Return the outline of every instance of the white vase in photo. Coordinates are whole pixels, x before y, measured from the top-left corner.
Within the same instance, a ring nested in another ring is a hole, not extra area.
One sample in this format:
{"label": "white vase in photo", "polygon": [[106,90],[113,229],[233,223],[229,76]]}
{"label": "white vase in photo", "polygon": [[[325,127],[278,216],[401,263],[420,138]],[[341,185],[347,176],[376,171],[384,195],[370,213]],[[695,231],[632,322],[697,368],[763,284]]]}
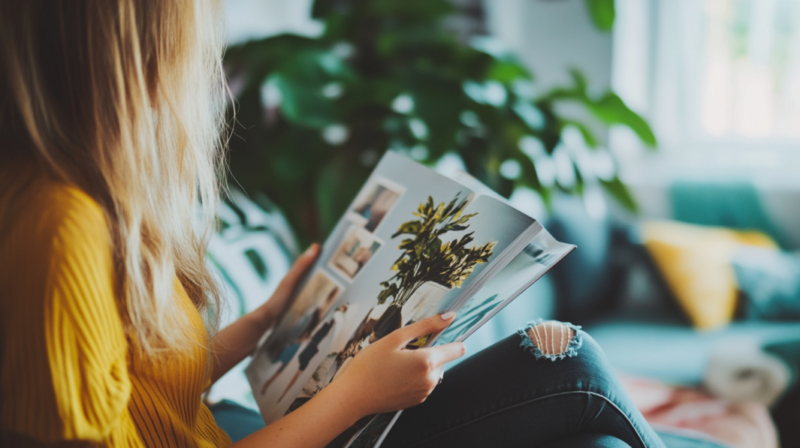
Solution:
{"label": "white vase in photo", "polygon": [[440,303],[440,299],[444,297],[451,289],[434,282],[425,282],[415,291],[404,305],[402,309],[402,319],[403,325],[407,324],[411,321],[415,322],[428,317],[434,313]]}

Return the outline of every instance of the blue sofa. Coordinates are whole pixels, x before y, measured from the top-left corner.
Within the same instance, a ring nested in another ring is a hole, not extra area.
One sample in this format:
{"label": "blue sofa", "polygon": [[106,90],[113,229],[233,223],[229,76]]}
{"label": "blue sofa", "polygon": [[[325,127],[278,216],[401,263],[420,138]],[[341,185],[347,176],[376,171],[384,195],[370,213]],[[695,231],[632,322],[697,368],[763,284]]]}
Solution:
{"label": "blue sofa", "polygon": [[[574,199],[560,198],[545,225],[557,239],[578,245],[578,249],[467,341],[468,350],[477,350],[508,334],[509,330],[523,325],[529,316],[538,316],[571,322],[583,326],[603,347],[611,364],[620,372],[649,378],[676,385],[696,386],[701,384],[713,347],[721,341],[733,338],[747,338],[765,347],[775,344],[794,343],[796,365],[792,366],[796,374],[800,369],[800,321],[735,321],[724,327],[713,331],[695,331],[678,305],[640,241],[635,221],[609,218],[594,219],[588,215],[582,203]],[[760,207],[754,188],[743,184],[707,185],[683,183],[676,185],[671,194],[674,218],[690,223],[762,230],[780,242],[785,241]],[[800,392],[795,385],[771,411],[777,425],[783,448],[800,446]],[[667,446],[683,446],[674,440]]]}

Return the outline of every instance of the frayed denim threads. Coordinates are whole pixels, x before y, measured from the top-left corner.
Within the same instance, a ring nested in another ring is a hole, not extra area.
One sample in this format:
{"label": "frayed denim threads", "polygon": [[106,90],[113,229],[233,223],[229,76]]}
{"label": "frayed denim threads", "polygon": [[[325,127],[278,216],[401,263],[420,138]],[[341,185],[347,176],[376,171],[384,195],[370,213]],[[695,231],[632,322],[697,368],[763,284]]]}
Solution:
{"label": "frayed denim threads", "polygon": [[[547,359],[554,361],[563,359],[567,357],[572,357],[577,356],[578,350],[582,344],[582,333],[579,331],[581,327],[570,323],[566,323],[555,321],[546,321],[540,318],[529,322],[522,328],[517,331],[521,339],[520,346],[533,353],[536,360]],[[528,330],[533,329],[535,330],[547,322],[552,322],[553,324],[560,325],[562,330],[566,328],[572,330],[574,334],[564,350],[557,353],[545,353],[547,350],[546,343],[555,336],[549,335],[543,326],[541,329],[543,337],[539,340],[539,344],[545,344],[544,352],[529,335]]]}

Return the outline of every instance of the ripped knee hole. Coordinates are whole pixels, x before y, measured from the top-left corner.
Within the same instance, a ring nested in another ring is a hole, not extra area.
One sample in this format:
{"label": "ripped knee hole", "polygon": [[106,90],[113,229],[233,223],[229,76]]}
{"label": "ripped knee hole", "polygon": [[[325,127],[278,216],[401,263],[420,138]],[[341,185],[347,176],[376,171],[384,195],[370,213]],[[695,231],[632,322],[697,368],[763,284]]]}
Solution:
{"label": "ripped knee hole", "polygon": [[553,360],[561,359],[577,355],[577,350],[581,344],[580,334],[576,331],[580,328],[571,324],[554,321],[544,321],[540,319],[526,325],[525,329],[519,332],[522,339],[521,346],[530,349],[534,354],[536,359],[545,358]]}

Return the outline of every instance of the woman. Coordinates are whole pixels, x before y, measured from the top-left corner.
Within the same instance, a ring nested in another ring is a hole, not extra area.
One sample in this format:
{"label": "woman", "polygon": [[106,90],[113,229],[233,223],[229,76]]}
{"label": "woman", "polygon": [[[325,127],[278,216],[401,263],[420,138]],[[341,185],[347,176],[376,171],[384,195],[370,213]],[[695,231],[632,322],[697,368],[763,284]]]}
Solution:
{"label": "woman", "polygon": [[[212,1],[176,0],[5,0],[0,3],[0,297],[1,302],[0,431],[2,446],[228,446],[230,441],[201,401],[201,392],[251,352],[258,339],[283,311],[294,287],[316,258],[319,249],[315,244],[299,260],[269,301],[219,333],[212,327],[219,294],[203,259],[222,167],[219,132],[225,87],[221,68],[220,5]],[[572,327],[556,323],[538,324],[459,365],[433,394],[443,364],[464,354],[460,343],[412,351],[402,349],[410,339],[444,329],[454,316],[436,316],[400,329],[361,351],[337,380],[296,411],[236,444],[242,447],[322,447],[365,415],[417,406],[404,413],[385,445],[392,446],[553,445],[592,443],[596,446],[661,446],[661,442],[627,400],[590,339]],[[556,363],[537,359],[567,357]],[[521,341],[534,351],[526,353]]]}

